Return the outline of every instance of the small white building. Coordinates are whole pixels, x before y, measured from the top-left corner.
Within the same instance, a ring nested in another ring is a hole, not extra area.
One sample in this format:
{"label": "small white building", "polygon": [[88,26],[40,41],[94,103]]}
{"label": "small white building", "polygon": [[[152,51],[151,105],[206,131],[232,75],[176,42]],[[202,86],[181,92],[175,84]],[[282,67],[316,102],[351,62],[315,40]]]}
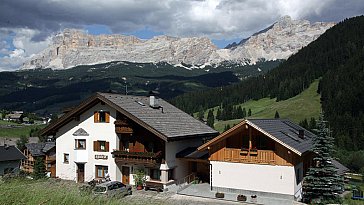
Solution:
{"label": "small white building", "polygon": [[198,151],[202,153],[207,153],[208,159],[210,166],[210,185],[212,190],[224,192],[243,193],[251,195],[275,197],[293,200],[300,200],[302,197],[302,181],[304,175],[312,163],[313,153],[310,151],[314,134],[288,120],[282,119],[249,119],[243,121],[237,125],[213,139],[199,147]]}
{"label": "small white building", "polygon": [[165,188],[188,174],[187,161],[176,159],[176,154],[188,147],[195,147],[203,144],[204,140],[209,139],[218,135],[216,131],[197,120],[163,100],[153,95],[149,97],[134,96],[105,93],[98,93],[84,101],[78,106],[67,113],[43,130],[41,134],[45,136],[52,136],[56,138],[56,177],[81,182],[104,177],[108,172],[112,181],[116,180],[128,184],[134,184],[133,175],[138,170],[143,170],[146,174],[147,180],[159,183]]}

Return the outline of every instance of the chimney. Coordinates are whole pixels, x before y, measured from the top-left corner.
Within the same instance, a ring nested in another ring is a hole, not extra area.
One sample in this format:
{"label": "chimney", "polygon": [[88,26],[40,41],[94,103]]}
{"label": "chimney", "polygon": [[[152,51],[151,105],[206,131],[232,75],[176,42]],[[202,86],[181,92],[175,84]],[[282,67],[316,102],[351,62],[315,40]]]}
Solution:
{"label": "chimney", "polygon": [[159,101],[158,103],[158,98],[157,96],[159,93],[155,91],[151,91],[150,93],[149,91],[150,106],[150,107],[155,108],[160,108]]}
{"label": "chimney", "polygon": [[303,129],[299,129],[301,130],[297,130],[299,131],[298,136],[299,138],[304,139],[304,130]]}

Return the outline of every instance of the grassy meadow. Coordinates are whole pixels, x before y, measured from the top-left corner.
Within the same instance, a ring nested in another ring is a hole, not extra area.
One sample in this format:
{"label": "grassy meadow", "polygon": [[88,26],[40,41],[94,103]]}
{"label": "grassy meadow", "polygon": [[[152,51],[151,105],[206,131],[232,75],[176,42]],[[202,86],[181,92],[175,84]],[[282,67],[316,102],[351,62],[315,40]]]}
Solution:
{"label": "grassy meadow", "polygon": [[74,205],[78,204],[93,205],[97,205],[101,204],[106,205],[116,205],[133,204],[137,205],[154,204],[159,204],[161,205],[166,204],[160,199],[142,195],[137,193],[123,198],[108,198],[104,196],[95,196],[92,194],[80,194],[79,189],[80,184],[71,181],[56,179],[48,179],[36,180],[20,178],[18,179],[13,179],[6,182],[0,180],[0,205],[20,205],[18,204],[40,205],[44,204],[51,205]]}
{"label": "grassy meadow", "polygon": [[[276,102],[276,99],[265,98],[255,101],[256,100],[251,100],[247,102],[240,105],[248,111],[250,108],[252,112],[252,116],[248,118],[274,118],[276,110],[278,112],[281,118],[287,118],[297,123],[306,118],[308,120],[312,117],[318,118],[320,111],[321,107],[320,102],[320,95],[316,92],[318,87],[318,79],[310,85],[310,87],[300,94],[292,98],[282,101]],[[233,119],[235,120],[221,121],[215,121],[214,125],[215,129],[221,132],[224,130],[225,125],[230,124],[230,126],[238,123],[243,119]],[[213,111],[216,117],[217,108],[216,106]],[[207,111],[204,116],[207,117]]]}
{"label": "grassy meadow", "polygon": [[0,120],[0,139],[1,137],[14,138],[18,138],[23,135],[28,136],[31,130],[37,128],[37,127],[42,129],[43,127],[44,129],[45,125],[25,125],[12,122],[11,122]]}

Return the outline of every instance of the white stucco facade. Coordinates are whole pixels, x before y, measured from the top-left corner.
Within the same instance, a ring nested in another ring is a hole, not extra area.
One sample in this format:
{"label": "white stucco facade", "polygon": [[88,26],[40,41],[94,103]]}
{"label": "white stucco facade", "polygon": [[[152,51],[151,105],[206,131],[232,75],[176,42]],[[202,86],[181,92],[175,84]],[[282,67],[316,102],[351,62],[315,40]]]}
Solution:
{"label": "white stucco facade", "polygon": [[[87,110],[80,115],[78,120],[75,119],[59,128],[56,134],[56,176],[63,179],[72,180],[77,181],[77,164],[84,164],[84,180],[89,181],[95,178],[97,165],[108,167],[108,171],[111,180],[122,181],[122,167],[128,167],[130,171],[129,180],[130,178],[130,184],[134,185],[133,175],[138,169],[142,169],[146,174],[146,178],[150,180],[150,169],[146,168],[142,165],[126,164],[125,163],[117,164],[112,156],[111,151],[119,149],[119,138],[115,131],[115,127],[114,122],[116,118],[116,110],[106,104],[97,103],[98,104]],[[161,181],[165,183],[168,182],[168,170],[173,169],[173,178],[178,179],[187,175],[188,169],[187,162],[176,159],[176,153],[188,147],[195,147],[202,144],[202,139],[187,139],[177,141],[165,142],[165,163],[160,165],[161,175]],[[100,110],[106,111],[110,112],[110,119],[109,123],[94,123],[94,112]],[[109,152],[98,152],[93,150],[93,141],[105,141],[109,142]],[[86,149],[75,149],[75,140],[86,140]],[[87,132],[88,136],[75,136],[74,133],[81,128]],[[69,163],[64,162],[64,154],[69,154]],[[95,159],[96,155],[100,156],[101,155],[103,159]]]}
{"label": "white stucco facade", "polygon": [[301,184],[296,183],[295,167],[291,166],[278,166],[255,164],[234,163],[215,161],[211,161],[210,164],[211,164],[212,186],[217,187],[246,190],[279,194],[289,195],[294,196],[297,191],[301,188]]}
{"label": "white stucco facade", "polygon": [[[121,180],[121,173],[115,163],[114,158],[112,158],[111,151],[114,149],[118,149],[119,140],[115,132],[115,127],[114,123],[116,114],[116,111],[107,105],[103,105],[99,104],[81,114],[79,120],[73,120],[60,128],[57,133],[56,138],[56,176],[65,179],[77,181],[77,163],[84,163],[84,177],[85,181],[89,181],[95,178],[96,174],[96,165],[107,166],[111,180]],[[98,110],[110,111],[110,123],[95,123],[93,118],[94,112]],[[98,152],[93,150],[93,141],[105,141],[109,142],[109,152]],[[75,149],[75,139],[86,139],[86,149]],[[73,135],[80,127],[87,132],[89,136],[75,136]],[[69,154],[69,163],[64,163],[64,154]],[[100,155],[107,156],[107,159],[95,159],[95,155]]]}

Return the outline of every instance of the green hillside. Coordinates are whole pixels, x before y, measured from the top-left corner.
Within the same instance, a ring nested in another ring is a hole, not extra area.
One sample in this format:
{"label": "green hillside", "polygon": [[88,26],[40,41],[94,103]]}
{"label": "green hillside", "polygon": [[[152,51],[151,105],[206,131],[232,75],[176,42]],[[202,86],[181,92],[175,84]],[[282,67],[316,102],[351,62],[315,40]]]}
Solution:
{"label": "green hillside", "polygon": [[[251,100],[247,102],[240,105],[248,110],[249,108],[252,110],[252,114],[251,118],[274,118],[276,110],[278,112],[281,118],[287,118],[292,120],[297,123],[305,119],[309,119],[312,117],[318,118],[321,106],[320,103],[320,96],[317,92],[319,80],[315,80],[305,91],[298,95],[289,99],[277,102],[275,97],[274,99],[267,98],[263,98],[259,100]],[[231,126],[240,122],[242,119],[234,119],[236,120],[219,121],[214,124],[215,128],[221,133],[224,129],[225,125],[229,124]],[[217,106],[214,109],[214,114],[216,115]]]}

